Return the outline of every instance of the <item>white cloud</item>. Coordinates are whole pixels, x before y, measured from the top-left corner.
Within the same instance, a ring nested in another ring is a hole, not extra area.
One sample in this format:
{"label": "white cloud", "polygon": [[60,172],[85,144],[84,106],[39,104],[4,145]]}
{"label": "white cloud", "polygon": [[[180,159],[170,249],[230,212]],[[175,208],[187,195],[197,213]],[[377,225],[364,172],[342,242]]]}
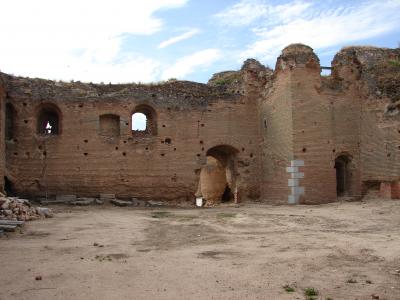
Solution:
{"label": "white cloud", "polygon": [[220,22],[225,25],[232,26],[247,26],[260,19],[264,22],[271,24],[284,21],[289,20],[302,14],[312,5],[312,3],[299,0],[293,1],[289,3],[277,5],[276,6],[270,5],[264,0],[242,0],[219,13],[213,16]]}
{"label": "white cloud", "polygon": [[176,78],[181,79],[187,75],[193,73],[196,69],[200,68],[204,68],[210,65],[221,57],[220,50],[216,49],[205,49],[183,57],[177,60],[175,64],[166,69],[162,74],[162,79]]}
{"label": "white cloud", "polygon": [[200,30],[198,29],[192,29],[182,34],[171,38],[164,41],[159,44],[158,48],[164,48],[171,45],[192,37],[200,32]]}
{"label": "white cloud", "polygon": [[268,6],[261,1],[255,0],[243,0],[213,16],[218,18],[220,22],[226,25],[235,26],[242,26],[251,24],[252,22],[265,15],[268,11]]}
{"label": "white cloud", "polygon": [[[239,55],[241,60],[250,57],[257,57],[273,63],[283,48],[289,44],[299,42],[307,44],[316,49],[322,49],[334,46],[343,45],[353,42],[377,36],[392,31],[400,26],[400,19],[397,14],[400,10],[400,0],[389,0],[387,1],[370,1],[361,3],[358,7],[339,7],[325,11],[319,8],[309,5],[305,2],[293,1],[291,6],[299,5],[305,9],[299,15],[297,10],[287,11],[283,14],[278,14],[263,27],[252,29],[257,36],[257,40]],[[277,6],[274,11],[279,11],[283,9]],[[286,4],[290,7],[291,3]]]}
{"label": "white cloud", "polygon": [[161,9],[179,7],[185,4],[188,0],[148,0],[139,2],[130,0],[98,1],[63,0],[59,1],[47,0],[30,1],[26,0],[13,0],[2,3],[2,14],[0,20],[0,35],[2,39],[2,44],[0,48],[0,67],[2,71],[27,76],[62,79],[67,80],[71,79],[97,81],[120,81],[124,82],[138,80],[140,75],[142,81],[155,80],[159,66],[158,62],[149,58],[122,54],[121,50],[125,34],[150,35],[162,29],[163,23],[161,19],[155,17],[154,13]]}

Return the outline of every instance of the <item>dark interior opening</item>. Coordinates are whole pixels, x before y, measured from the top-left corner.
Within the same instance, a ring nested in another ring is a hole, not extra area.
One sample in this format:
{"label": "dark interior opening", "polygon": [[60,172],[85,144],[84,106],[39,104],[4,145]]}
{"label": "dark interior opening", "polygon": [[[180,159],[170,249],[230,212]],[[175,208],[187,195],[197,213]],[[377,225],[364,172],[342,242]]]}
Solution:
{"label": "dark interior opening", "polygon": [[348,157],[342,155],[335,159],[336,178],[336,182],[337,196],[344,196],[349,194],[350,184],[349,162],[349,161]]}
{"label": "dark interior opening", "polygon": [[222,196],[221,201],[222,203],[231,201],[233,199],[233,195],[229,186],[227,184],[226,187]]}
{"label": "dark interior opening", "polygon": [[57,112],[50,108],[43,108],[39,114],[37,126],[37,133],[43,135],[55,135],[59,134],[59,117]]}
{"label": "dark interior opening", "polygon": [[15,196],[12,182],[8,179],[9,178],[5,176],[4,179],[4,191],[6,192],[7,196]]}

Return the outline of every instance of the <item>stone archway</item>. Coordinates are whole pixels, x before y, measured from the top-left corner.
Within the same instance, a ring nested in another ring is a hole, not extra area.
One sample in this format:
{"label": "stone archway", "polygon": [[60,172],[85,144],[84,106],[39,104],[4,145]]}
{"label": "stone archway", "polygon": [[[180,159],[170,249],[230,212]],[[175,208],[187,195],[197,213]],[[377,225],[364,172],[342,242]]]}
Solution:
{"label": "stone archway", "polygon": [[236,166],[237,156],[238,150],[231,146],[227,145],[221,145],[210,148],[207,152],[206,164],[201,168],[199,186],[196,195],[200,196],[204,198],[208,207],[223,202],[237,201],[237,189]]}

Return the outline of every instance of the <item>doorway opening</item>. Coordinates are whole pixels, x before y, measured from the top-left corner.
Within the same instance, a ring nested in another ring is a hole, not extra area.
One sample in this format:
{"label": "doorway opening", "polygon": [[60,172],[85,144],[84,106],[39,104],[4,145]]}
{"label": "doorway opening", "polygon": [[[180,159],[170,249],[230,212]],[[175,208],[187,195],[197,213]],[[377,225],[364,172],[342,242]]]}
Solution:
{"label": "doorway opening", "polygon": [[236,158],[238,150],[228,145],[221,145],[209,149],[206,154],[207,156],[206,164],[202,168],[200,174],[200,180],[199,187],[201,195],[206,201],[206,206],[211,206],[223,202],[230,202],[235,200],[235,193],[237,193],[236,166]]}
{"label": "doorway opening", "polygon": [[351,173],[350,168],[351,160],[349,156],[347,155],[340,155],[335,159],[336,179],[336,184],[337,196],[340,197],[345,196],[349,196],[351,191]]}

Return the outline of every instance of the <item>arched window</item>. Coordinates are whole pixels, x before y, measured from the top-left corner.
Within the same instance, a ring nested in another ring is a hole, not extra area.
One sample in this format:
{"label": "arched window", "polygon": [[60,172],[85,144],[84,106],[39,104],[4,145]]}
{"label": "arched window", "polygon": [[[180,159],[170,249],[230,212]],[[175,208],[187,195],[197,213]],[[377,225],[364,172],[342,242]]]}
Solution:
{"label": "arched window", "polygon": [[140,105],[135,108],[132,114],[131,119],[131,125],[132,133],[139,136],[144,135],[157,135],[157,122],[156,113],[153,108],[147,105]]}
{"label": "arched window", "polygon": [[42,107],[39,111],[37,119],[37,134],[42,135],[56,135],[60,134],[60,114],[58,108],[53,105],[47,105]]}
{"label": "arched window", "polygon": [[105,114],[100,116],[100,135],[109,136],[119,136],[120,134],[120,116],[111,114]]}
{"label": "arched window", "polygon": [[147,125],[147,118],[145,114],[138,112],[137,112],[132,115],[132,131],[146,131]]}
{"label": "arched window", "polygon": [[12,104],[8,103],[6,104],[5,121],[5,139],[7,140],[11,140],[14,138],[15,122],[16,115],[15,110]]}

